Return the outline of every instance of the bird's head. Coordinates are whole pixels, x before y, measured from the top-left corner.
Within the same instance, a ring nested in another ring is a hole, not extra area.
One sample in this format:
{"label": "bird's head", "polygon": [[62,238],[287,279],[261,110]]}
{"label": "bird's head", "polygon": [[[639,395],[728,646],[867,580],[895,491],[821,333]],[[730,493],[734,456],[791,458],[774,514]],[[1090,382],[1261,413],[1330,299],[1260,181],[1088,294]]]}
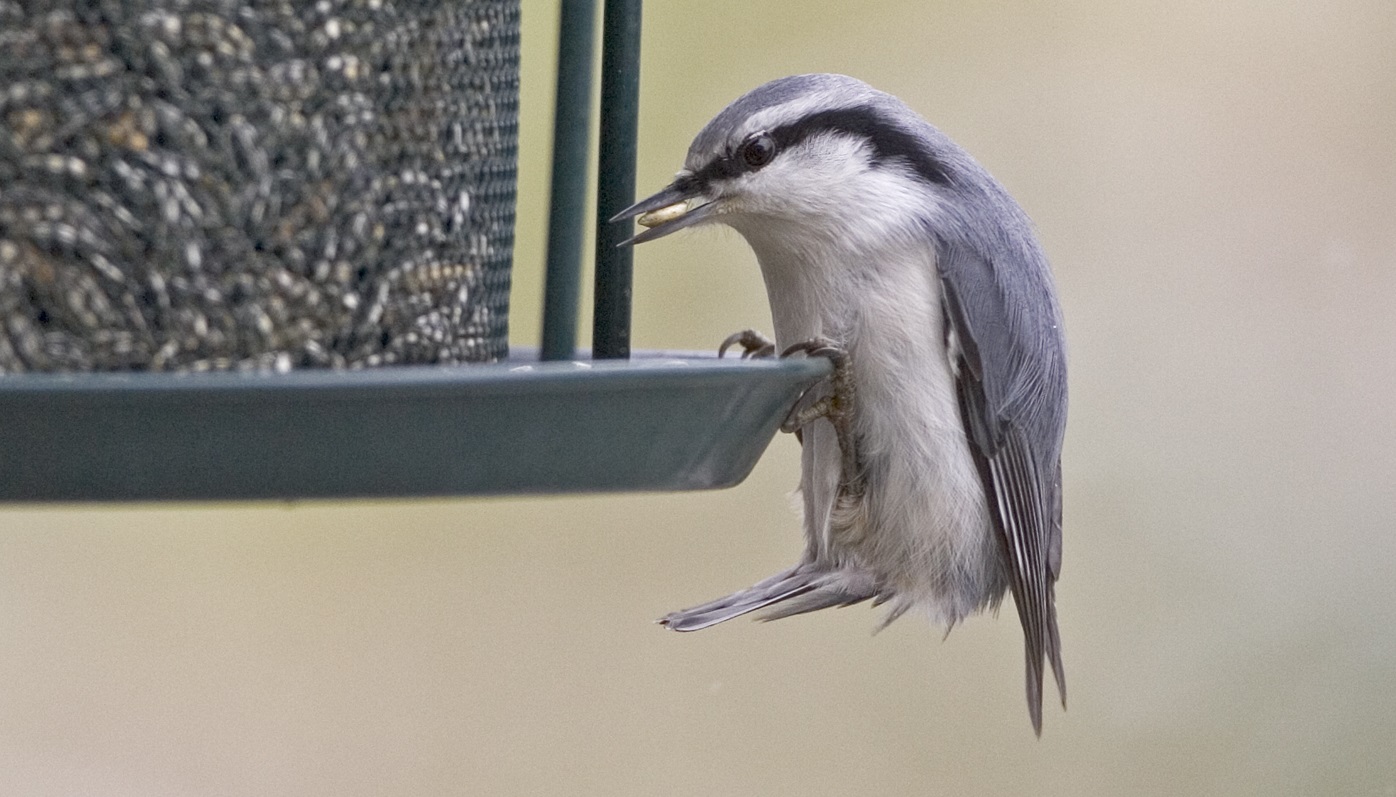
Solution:
{"label": "bird's head", "polygon": [[630,240],[631,244],[654,240],[688,227],[719,222],[734,227],[756,245],[756,239],[774,237],[792,243],[801,236],[886,239],[925,219],[940,195],[953,189],[953,176],[967,155],[897,99],[845,75],[814,74],[783,78],[760,86],[732,103],[703,128],[691,145],[683,168],[669,186],[615,215],[613,222],[637,217],[646,229]]}

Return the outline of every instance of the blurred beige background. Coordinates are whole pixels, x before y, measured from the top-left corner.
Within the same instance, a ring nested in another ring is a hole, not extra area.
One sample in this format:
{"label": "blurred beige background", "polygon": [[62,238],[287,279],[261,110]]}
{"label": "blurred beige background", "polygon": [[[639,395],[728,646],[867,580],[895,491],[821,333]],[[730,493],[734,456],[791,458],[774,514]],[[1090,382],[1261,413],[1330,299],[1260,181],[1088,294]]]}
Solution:
{"label": "blurred beige background", "polygon": [[[1072,350],[1072,419],[1068,438],[1066,560],[1059,598],[1071,698],[1068,713],[1049,707],[1043,739],[1034,739],[1023,704],[1021,636],[1011,608],[943,634],[907,619],[872,637],[878,615],[864,606],[771,624],[738,622],[690,636],[662,632],[651,618],[751,583],[794,559],[800,535],[786,495],[797,479],[797,444],[779,438],[744,486],[707,494],[278,505],[0,508],[0,795],[524,795],[945,794],[1396,795],[1396,218],[1396,5],[1389,0],[1332,2],[792,3],[649,3],[645,27],[640,190],[664,184],[699,127],[733,97],[774,76],[807,71],[846,71],[899,95],[977,154],[1033,214],[1057,269]],[[658,241],[638,253],[634,340],[644,348],[708,348],[740,326],[770,326],[755,263],[736,235],[714,231]],[[537,342],[556,3],[527,0],[525,111],[513,341]]]}

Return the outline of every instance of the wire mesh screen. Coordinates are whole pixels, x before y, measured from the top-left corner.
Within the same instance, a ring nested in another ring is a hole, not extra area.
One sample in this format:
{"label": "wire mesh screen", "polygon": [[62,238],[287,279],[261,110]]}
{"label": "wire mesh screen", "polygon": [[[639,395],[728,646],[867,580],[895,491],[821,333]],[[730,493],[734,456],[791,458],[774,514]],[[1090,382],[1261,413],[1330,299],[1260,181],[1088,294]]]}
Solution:
{"label": "wire mesh screen", "polygon": [[52,0],[40,3],[0,2],[0,371],[283,369],[490,361],[505,356],[515,198],[519,38],[519,0]]}

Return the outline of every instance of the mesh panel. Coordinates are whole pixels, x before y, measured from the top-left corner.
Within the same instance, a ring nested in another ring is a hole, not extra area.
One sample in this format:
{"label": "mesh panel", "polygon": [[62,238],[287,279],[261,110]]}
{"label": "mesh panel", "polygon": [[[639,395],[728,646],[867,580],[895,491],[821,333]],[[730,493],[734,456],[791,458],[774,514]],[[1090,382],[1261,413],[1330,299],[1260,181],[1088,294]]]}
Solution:
{"label": "mesh panel", "polygon": [[411,0],[101,0],[0,2],[0,371],[194,370],[490,361],[506,354],[507,306],[514,217],[519,45],[519,1]]}

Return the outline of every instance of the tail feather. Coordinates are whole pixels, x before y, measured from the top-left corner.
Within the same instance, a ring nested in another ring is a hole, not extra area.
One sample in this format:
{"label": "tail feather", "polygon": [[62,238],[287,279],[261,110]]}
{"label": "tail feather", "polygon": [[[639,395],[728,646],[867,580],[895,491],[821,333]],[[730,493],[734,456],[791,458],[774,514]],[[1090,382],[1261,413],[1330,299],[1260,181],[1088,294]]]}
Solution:
{"label": "tail feather", "polygon": [[1047,653],[1055,679],[1062,706],[1065,710],[1067,703],[1067,694],[1065,680],[1064,667],[1062,662],[1059,632],[1054,603],[1054,586],[1049,584],[1049,613]]}
{"label": "tail feather", "polygon": [[832,572],[809,563],[803,563],[726,597],[667,615],[658,622],[675,631],[696,631],[754,611],[785,603],[759,618],[767,621],[835,606],[851,605],[877,596],[877,592],[871,578],[859,577],[840,572]]}
{"label": "tail feather", "polygon": [[1048,598],[1041,608],[1042,614],[1038,628],[1030,628],[1024,623],[1026,638],[1025,642],[1027,699],[1030,717],[1035,733],[1040,737],[1041,733],[1044,674],[1044,661],[1051,667],[1063,709],[1066,708],[1066,689],[1064,668],[1061,655],[1060,638],[1051,585],[1047,589]]}

